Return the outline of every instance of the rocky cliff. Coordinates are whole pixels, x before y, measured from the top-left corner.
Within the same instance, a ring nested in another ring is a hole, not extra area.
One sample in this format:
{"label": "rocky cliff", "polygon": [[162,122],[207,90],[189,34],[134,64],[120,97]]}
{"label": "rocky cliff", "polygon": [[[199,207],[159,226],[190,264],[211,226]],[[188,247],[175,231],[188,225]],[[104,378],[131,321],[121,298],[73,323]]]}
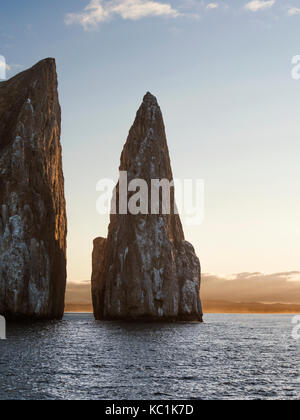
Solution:
{"label": "rocky cliff", "polygon": [[66,281],[66,236],[67,228],[60,138],[61,112],[58,99],[56,67],[54,59],[46,59],[24,72],[7,81],[0,83],[0,313],[9,318],[20,318],[57,319],[62,317],[64,310],[64,300]]}
{"label": "rocky cliff", "polygon": [[[117,199],[117,214],[112,214],[107,239],[99,238],[94,241],[92,287],[95,319],[118,320],[173,321],[202,321],[202,310],[200,298],[200,264],[192,245],[185,240],[180,218],[174,209],[174,189],[171,189],[171,214],[163,214],[161,195],[159,201],[159,214],[151,214],[150,204],[147,214],[121,214],[119,207],[120,203]],[[121,157],[120,171],[128,172],[128,183],[137,178],[144,179],[150,187],[152,179],[165,179],[172,182],[173,178],[162,113],[155,97],[148,93],[145,97],[131,129]],[[116,196],[119,197],[120,182],[116,188]]]}

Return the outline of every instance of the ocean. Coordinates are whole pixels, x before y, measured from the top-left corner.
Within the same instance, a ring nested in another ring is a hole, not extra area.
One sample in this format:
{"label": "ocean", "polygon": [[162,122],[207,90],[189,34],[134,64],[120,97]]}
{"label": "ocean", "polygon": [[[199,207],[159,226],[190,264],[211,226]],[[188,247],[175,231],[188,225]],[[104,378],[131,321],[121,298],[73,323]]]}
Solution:
{"label": "ocean", "polygon": [[66,314],[62,322],[53,322],[22,325],[7,325],[7,341],[0,341],[0,399],[37,400],[116,400],[158,400],[267,399],[300,399],[300,345],[292,336],[292,315],[231,315],[215,314],[205,315],[205,324],[184,323],[180,324],[139,324],[96,322],[91,314]]}

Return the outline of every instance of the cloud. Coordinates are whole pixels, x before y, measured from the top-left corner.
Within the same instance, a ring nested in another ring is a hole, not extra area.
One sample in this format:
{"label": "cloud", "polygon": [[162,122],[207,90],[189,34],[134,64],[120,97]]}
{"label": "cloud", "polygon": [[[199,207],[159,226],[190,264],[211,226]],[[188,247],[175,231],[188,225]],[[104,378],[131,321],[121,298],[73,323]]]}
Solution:
{"label": "cloud", "polygon": [[12,70],[13,66],[14,67],[16,68],[19,65],[9,65],[6,61],[5,57],[1,55],[0,56],[0,69],[3,71],[8,71]]}
{"label": "cloud", "polygon": [[[300,305],[300,271],[291,271],[289,272],[282,272],[270,274],[266,274],[258,272],[248,272],[236,274],[229,276],[223,276],[211,274],[203,274],[202,279],[201,294],[204,301],[250,302],[293,304]],[[89,280],[85,282],[68,282],[67,286],[66,303],[76,305],[91,305],[91,285]]]}
{"label": "cloud", "polygon": [[81,305],[84,304],[91,304],[92,299],[91,294],[91,285],[90,281],[83,281],[81,282],[68,282],[67,284],[66,295],[66,303],[69,304]]}
{"label": "cloud", "polygon": [[294,7],[290,8],[288,11],[288,15],[291,16],[292,16],[300,14],[300,8]]}
{"label": "cloud", "polygon": [[217,9],[219,7],[218,3],[210,3],[205,7],[210,10],[215,9]]}
{"label": "cloud", "polygon": [[25,67],[24,65],[20,64],[14,64],[13,63],[5,65],[7,66],[7,71],[11,71],[11,72],[15,71],[19,71],[20,69],[24,69]]}
{"label": "cloud", "polygon": [[205,300],[218,300],[238,302],[256,302],[273,303],[300,304],[300,272],[296,271],[284,272],[270,274],[266,274],[258,272],[248,273],[241,273],[230,276],[223,277],[211,274],[204,274],[202,280],[202,295]]}
{"label": "cloud", "polygon": [[164,16],[173,18],[177,17],[181,14],[169,4],[146,0],[111,0],[107,1],[101,0],[91,0],[89,4],[85,8],[83,12],[79,13],[70,13],[65,16],[65,23],[68,25],[75,24],[79,24],[87,30],[87,29],[95,27],[100,23],[109,21],[115,16],[119,16],[125,20],[138,20],[147,17],[160,17]]}
{"label": "cloud", "polygon": [[245,5],[245,9],[250,11],[253,12],[257,12],[263,10],[268,9],[274,6],[276,2],[276,0],[265,0],[267,1],[259,0],[253,0],[251,1]]}
{"label": "cloud", "polygon": [[1,69],[5,69],[6,70],[8,66],[7,65],[4,57],[0,55],[0,67]]}
{"label": "cloud", "polygon": [[8,76],[9,75],[10,76],[16,72],[20,71],[19,70],[24,68],[24,66],[19,64],[8,64],[4,56],[0,55],[0,80],[5,80]]}

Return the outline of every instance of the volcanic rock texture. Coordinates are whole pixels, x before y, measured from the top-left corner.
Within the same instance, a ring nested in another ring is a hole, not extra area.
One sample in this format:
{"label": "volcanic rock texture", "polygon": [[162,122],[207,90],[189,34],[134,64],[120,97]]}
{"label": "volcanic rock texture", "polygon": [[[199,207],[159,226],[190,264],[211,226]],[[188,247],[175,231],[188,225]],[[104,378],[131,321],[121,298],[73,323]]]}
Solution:
{"label": "volcanic rock texture", "polygon": [[64,311],[64,300],[66,281],[66,239],[67,227],[60,138],[61,128],[61,112],[58,99],[56,67],[54,59],[46,59],[24,72],[7,81],[0,83],[0,314],[13,319],[35,318],[40,319],[60,319]]}
{"label": "volcanic rock texture", "polygon": [[[117,205],[117,214],[112,214],[107,239],[99,238],[94,241],[92,287],[95,318],[99,320],[168,321],[202,321],[202,310],[200,298],[200,283],[201,273],[200,264],[192,245],[185,240],[179,215],[174,211],[164,215],[161,206],[159,214],[121,214]],[[166,179],[172,182],[173,178],[162,113],[155,97],[148,93],[145,97],[131,129],[121,157],[120,171],[128,171],[128,182],[138,178],[145,180],[150,187],[152,179]],[[174,190],[172,189],[171,211],[174,207]],[[119,197],[120,182],[116,188],[116,196]],[[134,194],[129,193],[129,199]]]}

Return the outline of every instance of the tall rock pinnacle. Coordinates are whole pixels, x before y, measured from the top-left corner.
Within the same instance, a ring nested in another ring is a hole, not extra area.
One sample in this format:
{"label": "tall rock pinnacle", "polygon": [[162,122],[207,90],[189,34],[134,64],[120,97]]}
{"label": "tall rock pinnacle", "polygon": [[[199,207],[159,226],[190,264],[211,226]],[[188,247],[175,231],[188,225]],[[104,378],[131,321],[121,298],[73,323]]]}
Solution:
{"label": "tall rock pinnacle", "polygon": [[[174,210],[165,215],[162,209],[162,199],[159,195],[160,212],[155,213],[150,211],[137,214],[123,214],[118,203],[116,214],[112,214],[107,239],[99,238],[94,241],[92,287],[95,319],[119,320],[172,321],[202,321],[202,310],[200,298],[200,281],[201,273],[200,264],[192,245],[185,241],[184,235],[180,219]],[[122,153],[120,171],[127,172],[128,183],[135,179],[143,179],[150,185],[153,179],[173,181],[173,177],[162,114],[156,99],[153,95],[147,93],[139,110]],[[119,197],[121,186],[120,180],[116,188],[116,196]],[[174,189],[172,189],[170,204],[174,204]],[[132,197],[133,193],[128,192],[128,198]]]}
{"label": "tall rock pinnacle", "polygon": [[66,281],[66,238],[67,228],[60,138],[61,128],[61,112],[58,99],[56,67],[54,59],[46,59],[24,72],[7,81],[0,83],[0,314],[13,319],[33,318],[42,319],[60,319],[64,311],[64,300]]}

